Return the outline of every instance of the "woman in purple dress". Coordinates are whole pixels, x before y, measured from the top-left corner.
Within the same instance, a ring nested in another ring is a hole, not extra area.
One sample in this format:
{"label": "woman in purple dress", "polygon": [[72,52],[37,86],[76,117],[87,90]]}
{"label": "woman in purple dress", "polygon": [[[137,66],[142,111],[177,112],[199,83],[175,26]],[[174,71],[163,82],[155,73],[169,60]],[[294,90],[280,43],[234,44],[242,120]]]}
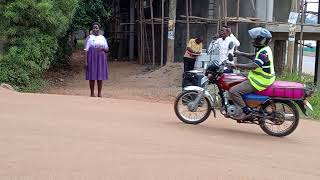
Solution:
{"label": "woman in purple dress", "polygon": [[86,43],[85,48],[85,60],[86,76],[86,80],[89,80],[89,84],[91,93],[90,95],[91,97],[95,97],[94,89],[95,85],[95,81],[97,81],[98,89],[98,97],[102,97],[102,81],[108,79],[108,72],[107,57],[106,53],[108,52],[108,45],[106,40],[104,36],[100,34],[100,24],[98,23],[93,23],[92,31],[92,35],[89,36]]}

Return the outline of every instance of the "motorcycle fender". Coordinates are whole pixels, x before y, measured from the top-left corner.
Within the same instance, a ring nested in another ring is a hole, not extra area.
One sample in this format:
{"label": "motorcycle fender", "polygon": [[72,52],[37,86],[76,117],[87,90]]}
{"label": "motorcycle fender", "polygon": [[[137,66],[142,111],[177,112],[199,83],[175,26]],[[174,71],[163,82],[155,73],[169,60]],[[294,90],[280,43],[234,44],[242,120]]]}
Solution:
{"label": "motorcycle fender", "polygon": [[303,113],[307,116],[309,116],[309,112],[308,114],[307,109],[311,110],[309,111],[313,111],[313,108],[310,103],[306,100],[295,100],[294,102],[298,105]]}
{"label": "motorcycle fender", "polygon": [[300,108],[303,113],[307,116],[308,116],[306,107],[305,106],[302,100],[296,100],[295,102]]}
{"label": "motorcycle fender", "polygon": [[[203,91],[204,89],[198,86],[188,86],[183,89],[186,91]],[[214,102],[215,102],[213,98],[209,92],[207,91],[205,91],[205,97],[206,97],[208,98],[210,102],[212,107],[214,107]]]}

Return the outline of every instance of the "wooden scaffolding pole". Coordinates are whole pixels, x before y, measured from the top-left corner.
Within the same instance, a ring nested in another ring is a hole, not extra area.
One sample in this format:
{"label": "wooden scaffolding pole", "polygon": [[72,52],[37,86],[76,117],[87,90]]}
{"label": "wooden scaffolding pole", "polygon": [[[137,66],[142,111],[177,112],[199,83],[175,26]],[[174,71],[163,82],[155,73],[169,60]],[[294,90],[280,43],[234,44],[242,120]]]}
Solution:
{"label": "wooden scaffolding pole", "polygon": [[226,0],[225,3],[225,7],[224,14],[225,12],[224,17],[225,19],[224,24],[226,27],[228,23],[227,19],[228,15],[228,3],[227,2],[229,1]]}
{"label": "wooden scaffolding pole", "polygon": [[[138,56],[137,63],[140,63],[142,57],[141,56],[141,28],[140,23],[142,22],[138,22],[139,24],[138,28],[137,26],[138,31],[137,32],[138,48]],[[135,2],[137,3],[137,19],[140,19],[140,1]]]}
{"label": "wooden scaffolding pole", "polygon": [[[189,10],[189,15],[192,15],[193,10],[192,7],[192,0],[189,0]],[[188,0],[185,0],[187,1],[188,1]]]}
{"label": "wooden scaffolding pole", "polygon": [[300,49],[299,56],[299,64],[298,68],[299,66],[298,72],[300,79],[302,74],[303,57],[304,48],[303,44],[304,46],[303,37],[303,30],[304,26],[303,26],[305,19],[305,14],[306,4],[304,0],[302,0],[301,3],[300,10],[301,8],[301,22],[300,39],[300,46],[298,47],[300,47],[299,51]]}
{"label": "wooden scaffolding pole", "polygon": [[224,26],[227,26],[227,0],[222,0],[219,2],[222,2],[222,14],[223,18]]}
{"label": "wooden scaffolding pole", "polygon": [[161,68],[163,66],[164,62],[164,46],[163,48],[164,44],[164,36],[163,38],[164,34],[164,10],[165,0],[161,0],[161,61],[160,59],[161,63],[160,61]]}
{"label": "wooden scaffolding pole", "polygon": [[219,1],[218,4],[218,22],[217,26],[216,33],[219,33],[219,29],[221,28],[221,1]]}
{"label": "wooden scaffolding pole", "polygon": [[139,0],[139,4],[140,4],[139,8],[140,12],[140,32],[141,44],[140,48],[141,46],[140,53],[141,55],[140,64],[144,64],[145,60],[145,56],[144,51],[145,48],[144,43],[145,39],[144,41],[144,23],[143,25],[144,21],[144,12],[143,7],[144,9],[143,0]]}
{"label": "wooden scaffolding pole", "polygon": [[[315,68],[314,83],[319,89],[320,87],[320,41],[317,41],[316,46],[316,53]],[[318,24],[320,24],[320,0],[318,2]]]}
{"label": "wooden scaffolding pole", "polygon": [[154,20],[153,5],[153,0],[150,0],[150,7],[151,13],[151,17],[152,25],[151,23],[152,31],[152,67],[155,68],[155,35],[154,24]]}
{"label": "wooden scaffolding pole", "polygon": [[134,49],[135,51],[135,7],[136,1],[134,0],[130,0],[129,17],[129,23],[130,21],[129,28],[130,33],[129,36],[129,57],[130,61],[133,60],[134,60],[135,56]]}
{"label": "wooden scaffolding pole", "polygon": [[[240,0],[237,0],[237,20],[239,20],[240,12]],[[236,35],[238,39],[239,33],[239,23],[236,23]]]}
{"label": "wooden scaffolding pole", "polygon": [[149,45],[148,37],[148,33],[146,33],[145,32],[147,32],[146,27],[146,25],[144,25],[144,31],[145,39],[146,42],[145,46],[147,50],[148,56],[148,62],[146,63],[150,64],[151,63],[151,59]]}
{"label": "wooden scaffolding pole", "polygon": [[186,41],[186,43],[187,45],[190,38],[190,29],[189,14],[189,3],[190,1],[189,0],[185,0],[186,12],[187,26]]}

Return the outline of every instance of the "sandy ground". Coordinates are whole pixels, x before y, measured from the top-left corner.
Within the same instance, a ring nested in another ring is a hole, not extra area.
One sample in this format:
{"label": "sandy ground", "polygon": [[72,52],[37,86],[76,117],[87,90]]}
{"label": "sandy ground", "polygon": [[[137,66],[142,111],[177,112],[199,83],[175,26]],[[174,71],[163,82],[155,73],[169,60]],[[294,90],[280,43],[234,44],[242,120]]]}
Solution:
{"label": "sandy ground", "polygon": [[0,89],[0,180],[134,180],[186,180],[241,179],[245,180],[266,179],[274,180],[279,179],[302,180],[320,179],[320,158],[319,154],[320,144],[320,124],[313,121],[302,121],[296,131],[290,136],[283,138],[278,138],[267,136],[257,126],[247,125],[240,125],[231,120],[219,117],[215,119],[211,116],[207,121],[200,125],[194,126],[180,123],[174,114],[172,105],[168,104],[106,98],[94,98],[78,96],[70,96],[35,94],[22,94]]}
{"label": "sandy ground", "polygon": [[22,94],[12,91],[8,88],[0,88],[0,180],[158,180],[194,180],[233,179],[242,180],[268,179],[272,180],[281,179],[304,179],[308,180],[320,179],[320,158],[319,154],[320,144],[320,123],[312,121],[302,121],[296,131],[290,136],[283,138],[270,137],[263,133],[258,126],[238,124],[231,120],[227,120],[219,116],[216,120],[211,116],[207,121],[200,125],[194,126],[181,123],[174,115],[172,102],[176,95],[180,92],[182,64],[173,64],[152,72],[144,67],[139,65],[127,62],[110,62],[110,80],[106,82],[103,90],[104,98],[89,98],[88,82],[84,81],[83,60],[81,53],[77,52],[72,58],[70,68],[57,71],[51,70],[46,76],[50,83],[48,87],[40,92],[50,94]]}
{"label": "sandy ground", "polygon": [[[104,81],[103,94],[104,97],[122,99],[139,100],[157,102],[172,102],[181,90],[181,83],[183,68],[183,63],[175,63],[154,71],[152,71],[144,66],[131,62],[117,62],[113,61],[109,63],[109,81]],[[41,91],[41,93],[88,96],[90,94],[88,82],[84,80],[85,77],[83,53],[80,51],[76,51],[70,61],[70,66],[68,69],[50,70],[45,76],[50,83],[48,87]]]}

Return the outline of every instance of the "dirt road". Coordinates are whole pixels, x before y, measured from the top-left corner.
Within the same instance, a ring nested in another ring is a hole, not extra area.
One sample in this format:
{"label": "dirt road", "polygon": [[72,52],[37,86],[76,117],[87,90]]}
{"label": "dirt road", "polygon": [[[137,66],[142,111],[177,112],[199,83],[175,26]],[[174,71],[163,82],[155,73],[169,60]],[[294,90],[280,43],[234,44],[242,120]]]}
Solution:
{"label": "dirt road", "polygon": [[276,138],[265,135],[257,126],[242,125],[220,118],[214,120],[212,116],[207,122],[197,126],[186,125],[179,122],[175,116],[171,104],[150,103],[137,101],[69,96],[29,94],[20,94],[2,90],[0,94],[0,180],[7,180],[136,180],[172,180],[255,179],[304,179],[308,180],[320,179],[320,140],[320,124],[313,121],[302,121],[296,132],[287,138]]}

